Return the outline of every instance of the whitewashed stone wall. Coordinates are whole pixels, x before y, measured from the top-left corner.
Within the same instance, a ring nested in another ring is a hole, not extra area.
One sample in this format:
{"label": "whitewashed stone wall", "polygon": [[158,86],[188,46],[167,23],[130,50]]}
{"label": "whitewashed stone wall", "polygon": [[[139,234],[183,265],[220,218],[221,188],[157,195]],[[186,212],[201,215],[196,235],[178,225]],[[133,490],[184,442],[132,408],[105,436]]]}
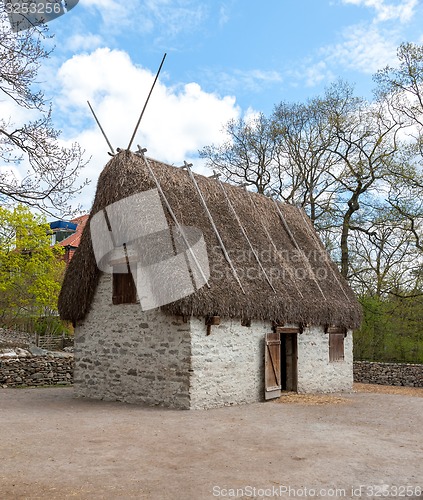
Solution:
{"label": "whitewashed stone wall", "polygon": [[[252,321],[251,327],[241,326],[240,321],[222,318],[221,325],[211,326],[211,335],[207,336],[204,318],[192,318],[185,324],[180,317],[166,315],[156,310],[143,312],[138,304],[112,305],[112,292],[111,275],[104,274],[101,278],[89,314],[77,327],[75,333],[75,367],[74,382],[76,395],[83,397],[167,406],[184,409],[197,409],[262,401],[264,397],[264,335],[272,330],[269,322]],[[350,332],[345,340],[345,361],[329,362],[329,348],[328,335],[320,328],[307,328],[298,338],[298,393],[351,391],[353,380],[352,355],[352,336]]]}
{"label": "whitewashed stone wall", "polygon": [[272,330],[270,323],[253,321],[250,327],[241,326],[240,320],[221,319],[221,325],[211,327],[211,334],[207,337],[204,318],[199,319],[191,319],[191,335],[192,349],[191,372],[191,408],[196,409],[262,401],[264,393],[264,335]]}
{"label": "whitewashed stone wall", "polygon": [[348,392],[352,391],[353,381],[353,353],[352,332],[348,332],[347,336],[344,340],[344,361],[329,362],[329,336],[324,331],[323,327],[313,327],[311,328],[306,328],[302,334],[298,335],[298,392],[303,393]]}
{"label": "whitewashed stone wall", "polygon": [[76,394],[83,397],[170,406],[185,409],[189,409],[190,342],[189,323],[183,323],[182,318],[164,315],[154,310],[143,312],[138,304],[112,305],[111,275],[103,274],[100,280],[91,310],[82,323],[77,326],[75,333],[75,375],[74,382]]}

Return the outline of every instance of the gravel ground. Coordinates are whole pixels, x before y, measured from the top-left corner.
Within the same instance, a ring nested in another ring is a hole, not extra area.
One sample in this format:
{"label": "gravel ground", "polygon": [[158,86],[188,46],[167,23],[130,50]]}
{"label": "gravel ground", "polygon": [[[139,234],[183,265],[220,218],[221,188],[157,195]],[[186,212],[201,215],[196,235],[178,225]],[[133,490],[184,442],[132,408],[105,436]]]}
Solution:
{"label": "gravel ground", "polygon": [[423,498],[418,487],[423,487],[423,389],[358,385],[351,395],[305,396],[286,394],[278,401],[200,411],[179,411],[107,402],[74,399],[72,388],[0,389],[0,499],[149,499],[196,500],[221,498]]}

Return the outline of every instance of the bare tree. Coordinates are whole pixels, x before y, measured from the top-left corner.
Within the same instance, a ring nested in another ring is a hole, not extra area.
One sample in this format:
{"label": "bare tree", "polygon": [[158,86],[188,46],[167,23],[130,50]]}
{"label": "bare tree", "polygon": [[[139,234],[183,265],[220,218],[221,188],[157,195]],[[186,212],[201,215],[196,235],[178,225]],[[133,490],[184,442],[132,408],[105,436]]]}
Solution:
{"label": "bare tree", "polygon": [[352,233],[350,245],[354,257],[350,260],[351,276],[351,281],[354,287],[360,294],[380,298],[386,298],[390,293],[394,293],[398,290],[408,290],[414,287],[416,274],[420,267],[417,251],[410,236],[409,231],[404,227],[403,220],[396,210],[383,204],[375,208],[378,203],[374,202],[374,207],[369,208],[361,223],[360,230]]}
{"label": "bare tree", "polygon": [[391,187],[388,200],[389,204],[402,216],[405,224],[414,239],[416,247],[423,252],[423,177],[422,173],[423,161],[423,46],[410,43],[404,43],[398,48],[397,55],[399,66],[395,68],[387,67],[379,71],[374,77],[377,84],[376,95],[383,98],[396,113],[398,118],[402,123],[406,137],[406,143],[403,148],[404,154],[403,167],[396,172],[396,181]]}
{"label": "bare tree", "polygon": [[348,239],[352,230],[360,230],[360,224],[354,222],[355,214],[359,211],[362,200],[380,190],[383,183],[388,181],[392,166],[396,161],[398,150],[397,134],[399,129],[397,124],[386,111],[382,103],[375,103],[370,105],[367,101],[353,97],[351,87],[342,83],[337,83],[327,90],[325,99],[322,103],[323,108],[327,114],[327,120],[331,125],[329,133],[328,151],[338,159],[338,168],[331,173],[341,188],[337,210],[341,219],[340,228],[341,273],[348,279],[349,275],[350,256]]}
{"label": "bare tree", "polygon": [[223,144],[207,146],[200,151],[200,157],[207,159],[207,166],[222,173],[224,180],[239,184],[245,184],[253,187],[258,193],[267,194],[272,188],[273,182],[272,173],[278,162],[278,148],[275,139],[271,121],[262,114],[248,120],[242,119],[229,121],[224,128],[229,139]]}
{"label": "bare tree", "polygon": [[[17,202],[40,209],[45,212],[64,215],[70,211],[69,203],[88,181],[77,182],[82,169],[86,163],[83,157],[83,152],[77,143],[66,148],[60,141],[60,132],[53,127],[51,109],[36,79],[42,61],[49,57],[49,52],[43,48],[43,41],[47,35],[47,28],[44,26],[16,33],[12,32],[5,13],[3,3],[0,7],[0,91],[5,101],[25,111],[28,118],[22,124],[10,117],[0,118],[0,188],[0,203]],[[19,168],[20,175],[14,175],[12,167]]]}
{"label": "bare tree", "polygon": [[302,207],[307,211],[313,223],[320,228],[326,226],[327,215],[331,212],[334,196],[336,196],[337,184],[336,180],[330,172],[336,167],[337,159],[328,152],[328,126],[327,117],[320,112],[317,98],[304,104],[293,104],[282,102],[276,107],[272,117],[279,151],[279,161],[274,175],[277,179],[275,186],[275,191],[278,197],[289,203],[293,203]]}
{"label": "bare tree", "polygon": [[423,45],[418,45],[411,43],[402,43],[398,49],[397,56],[400,65],[396,68],[388,66],[377,72],[374,78],[377,85],[376,92],[377,97],[388,98],[393,108],[403,117],[407,118],[409,124],[415,124],[423,128]]}

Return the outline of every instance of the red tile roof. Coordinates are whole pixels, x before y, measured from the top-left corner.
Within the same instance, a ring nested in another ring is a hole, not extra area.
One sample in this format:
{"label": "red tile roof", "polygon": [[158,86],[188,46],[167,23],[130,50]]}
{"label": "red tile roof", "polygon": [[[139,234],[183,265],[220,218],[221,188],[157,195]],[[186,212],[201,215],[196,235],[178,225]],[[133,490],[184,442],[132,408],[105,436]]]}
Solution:
{"label": "red tile roof", "polygon": [[71,222],[76,223],[77,227],[76,232],[72,234],[60,242],[59,245],[66,247],[68,246],[76,248],[79,246],[82,232],[88,220],[89,216],[87,213],[87,215],[83,215],[71,220]]}

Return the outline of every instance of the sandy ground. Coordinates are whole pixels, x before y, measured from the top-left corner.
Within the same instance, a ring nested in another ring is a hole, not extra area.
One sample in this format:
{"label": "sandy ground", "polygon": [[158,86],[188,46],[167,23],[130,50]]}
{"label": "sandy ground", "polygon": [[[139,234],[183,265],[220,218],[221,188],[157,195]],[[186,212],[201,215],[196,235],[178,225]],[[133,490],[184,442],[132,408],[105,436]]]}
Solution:
{"label": "sandy ground", "polygon": [[0,389],[0,499],[156,499],[195,500],[223,498],[423,498],[419,488],[423,486],[423,389],[387,388],[357,384],[354,395],[306,396],[287,394],[277,401],[203,411],[178,411],[106,402],[74,399],[72,388]]}

